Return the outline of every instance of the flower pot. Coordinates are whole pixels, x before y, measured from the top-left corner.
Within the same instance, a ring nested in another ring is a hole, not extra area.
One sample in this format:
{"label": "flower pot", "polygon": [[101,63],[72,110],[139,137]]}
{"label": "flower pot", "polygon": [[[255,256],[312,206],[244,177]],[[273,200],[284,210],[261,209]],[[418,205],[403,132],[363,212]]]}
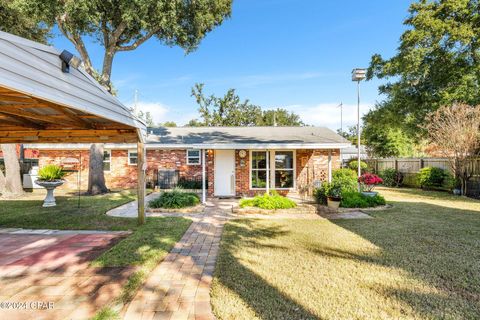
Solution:
{"label": "flower pot", "polygon": [[378,193],[379,192],[371,191],[365,191],[361,193],[365,196],[372,197],[373,197],[377,195]]}
{"label": "flower pot", "polygon": [[340,198],[328,197],[327,200],[327,206],[332,209],[337,210],[339,209],[341,199]]}
{"label": "flower pot", "polygon": [[53,193],[55,188],[60,186],[66,181],[62,180],[47,181],[43,180],[36,180],[35,183],[43,187],[47,190],[47,194],[44,200],[43,207],[49,207],[56,206],[56,203],[55,198]]}

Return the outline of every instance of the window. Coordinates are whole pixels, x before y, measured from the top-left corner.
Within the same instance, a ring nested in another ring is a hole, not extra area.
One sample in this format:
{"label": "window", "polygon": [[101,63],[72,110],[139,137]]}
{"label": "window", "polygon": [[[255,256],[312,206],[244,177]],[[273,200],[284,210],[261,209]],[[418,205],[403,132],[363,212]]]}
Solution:
{"label": "window", "polygon": [[200,150],[187,150],[187,165],[200,165],[201,163]]}
{"label": "window", "polygon": [[251,156],[251,188],[266,188],[267,174],[267,151],[252,151]]}
{"label": "window", "polygon": [[294,188],[294,156],[292,151],[275,151],[275,188],[281,189],[290,188]]}
{"label": "window", "polygon": [[104,150],[103,163],[103,171],[109,172],[111,168],[111,151],[109,150]]}
{"label": "window", "polygon": [[[269,184],[272,189],[290,189],[295,187],[295,155],[294,151],[269,151],[269,158],[267,155],[267,151],[251,151],[251,189],[265,189],[267,185],[267,174],[269,177]],[[267,158],[269,162],[269,176],[267,173]]]}
{"label": "window", "polygon": [[128,164],[131,165],[137,165],[138,161],[138,155],[137,151],[130,151],[129,149],[128,154]]}

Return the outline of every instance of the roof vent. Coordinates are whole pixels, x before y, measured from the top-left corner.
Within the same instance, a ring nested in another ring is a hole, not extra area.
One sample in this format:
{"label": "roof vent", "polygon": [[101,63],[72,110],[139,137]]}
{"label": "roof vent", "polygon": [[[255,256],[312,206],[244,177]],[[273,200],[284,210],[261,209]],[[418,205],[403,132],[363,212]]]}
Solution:
{"label": "roof vent", "polygon": [[71,72],[70,71],[70,65],[76,68],[78,68],[82,62],[81,60],[67,50],[63,50],[63,52],[59,56],[62,61],[62,72],[67,73]]}

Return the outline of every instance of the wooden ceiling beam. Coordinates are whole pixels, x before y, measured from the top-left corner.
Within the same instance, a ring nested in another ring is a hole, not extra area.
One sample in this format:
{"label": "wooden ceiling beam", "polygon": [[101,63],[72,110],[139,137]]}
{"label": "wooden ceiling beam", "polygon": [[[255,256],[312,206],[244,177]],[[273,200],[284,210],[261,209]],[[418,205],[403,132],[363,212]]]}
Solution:
{"label": "wooden ceiling beam", "polygon": [[0,113],[7,114],[23,118],[30,120],[34,120],[62,125],[62,124],[75,127],[85,127],[80,123],[73,121],[66,120],[66,121],[57,115],[42,115],[36,114],[19,109],[18,108],[14,109],[0,105]]}
{"label": "wooden ceiling beam", "polygon": [[[0,110],[0,114],[2,115],[6,115],[12,119],[13,119],[19,123],[20,125],[37,129],[43,129],[45,128],[44,125],[37,123],[23,117],[17,116],[19,115],[5,113]],[[0,123],[1,124],[6,120],[1,120]]]}

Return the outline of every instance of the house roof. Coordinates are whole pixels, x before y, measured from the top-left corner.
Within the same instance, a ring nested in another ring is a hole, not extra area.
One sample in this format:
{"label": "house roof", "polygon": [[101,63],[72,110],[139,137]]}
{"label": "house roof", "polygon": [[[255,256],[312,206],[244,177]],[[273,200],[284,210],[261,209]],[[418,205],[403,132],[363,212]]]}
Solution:
{"label": "house roof", "polygon": [[276,148],[342,148],[350,146],[350,142],[328,128],[322,127],[173,127],[148,129],[147,143],[150,147],[154,145],[166,147],[185,147],[221,149],[242,148],[256,149],[273,147]]}
{"label": "house roof", "polygon": [[[324,127],[178,127],[170,128],[163,127],[161,128],[149,128],[146,143],[146,149],[187,149],[191,148],[218,149],[265,149],[269,148],[284,149],[321,149],[346,148],[350,146],[350,142],[329,129]],[[81,148],[88,149],[88,145],[84,144],[54,145],[46,145],[42,146],[35,144],[30,144],[25,147],[32,148],[55,149],[76,149]],[[106,144],[104,148],[111,149],[124,149],[133,148],[133,145],[125,144]]]}
{"label": "house roof", "polygon": [[67,142],[71,141],[84,142],[134,142],[143,137],[146,131],[145,125],[134,116],[131,111],[108,92],[80,66],[76,68],[71,65],[68,73],[62,72],[62,61],[59,57],[61,53],[57,49],[0,31],[0,142]]}

